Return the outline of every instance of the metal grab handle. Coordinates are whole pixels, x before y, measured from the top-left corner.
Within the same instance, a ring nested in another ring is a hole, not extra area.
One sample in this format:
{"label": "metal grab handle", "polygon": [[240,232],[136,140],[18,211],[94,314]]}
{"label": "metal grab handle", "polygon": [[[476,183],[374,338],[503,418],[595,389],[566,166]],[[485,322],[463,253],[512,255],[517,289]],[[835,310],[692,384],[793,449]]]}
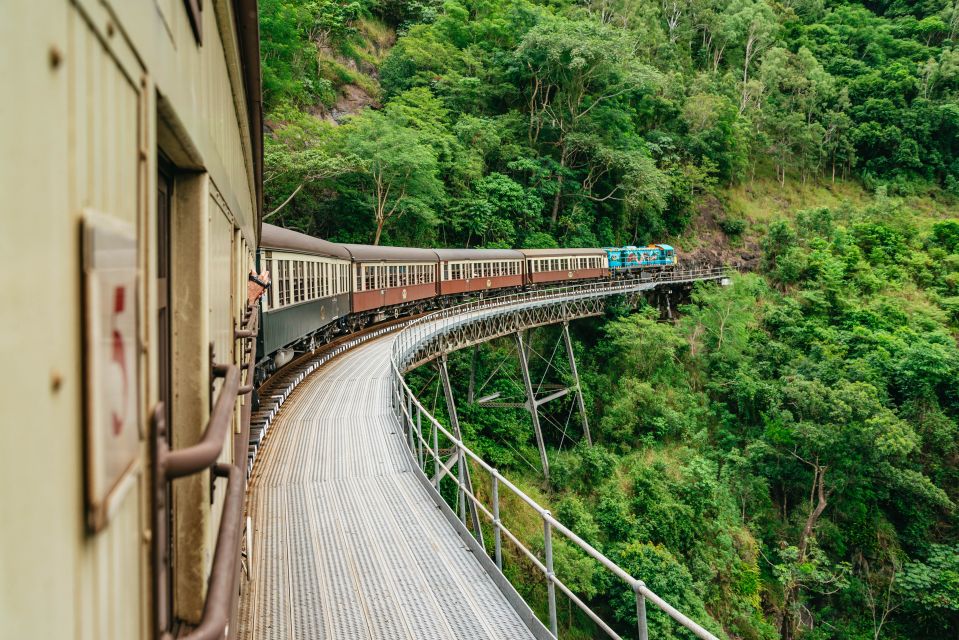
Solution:
{"label": "metal grab handle", "polygon": [[[246,325],[247,328],[234,330],[234,340],[257,338],[258,334],[258,316],[255,312],[258,306],[258,302],[253,305],[248,305],[244,316],[247,320]],[[238,395],[249,395],[254,389],[254,370],[256,359],[256,347],[255,343],[251,346],[249,359],[244,367],[247,373],[246,378],[247,384],[238,388]]]}
{"label": "metal grab handle", "polygon": [[164,441],[160,443],[159,461],[161,476],[168,480],[193,474],[212,466],[217,460],[221,452],[228,433],[239,388],[240,368],[232,364],[224,365],[216,364],[212,367],[214,376],[224,378],[224,382],[205,431],[200,441],[192,446],[170,451]]}
{"label": "metal grab handle", "polygon": [[[230,618],[234,593],[237,591],[238,572],[234,568],[239,551],[245,490],[242,470],[234,464],[219,463],[215,465],[213,472],[216,477],[226,478],[228,485],[224,507],[222,512],[206,599],[200,625],[190,633],[184,636],[179,636],[179,640],[210,640],[226,637]],[[168,631],[163,634],[162,640],[173,640],[172,634]]]}

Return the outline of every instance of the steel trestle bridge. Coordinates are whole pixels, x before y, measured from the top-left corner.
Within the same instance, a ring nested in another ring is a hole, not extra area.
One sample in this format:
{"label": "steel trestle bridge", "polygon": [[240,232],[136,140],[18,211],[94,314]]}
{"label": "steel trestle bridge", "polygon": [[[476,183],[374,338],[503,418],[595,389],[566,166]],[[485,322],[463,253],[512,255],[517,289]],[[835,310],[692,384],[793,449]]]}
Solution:
{"label": "steel trestle bridge", "polygon": [[[576,535],[463,443],[444,359],[450,352],[515,333],[520,343],[523,330],[600,314],[614,295],[628,300],[705,281],[726,281],[727,272],[719,268],[675,272],[663,277],[600,282],[520,293],[477,301],[418,317],[391,331],[378,331],[345,344],[310,368],[278,414],[254,464],[249,499],[252,533],[249,555],[250,574],[241,597],[239,637],[260,639],[303,638],[449,638],[504,639],[558,637],[556,591],[562,593],[611,638],[622,637],[554,573],[553,541],[561,539],[592,558],[636,594],[637,628],[625,636],[647,640],[646,610],[653,605],[701,639],[716,638]],[[541,622],[501,572],[505,545],[511,545],[545,576],[548,596],[547,621]],[[450,412],[450,429],[439,422],[416,397],[402,376],[406,371],[436,360]],[[510,504],[525,504],[543,523],[543,549],[540,555],[503,524],[500,511],[508,495]],[[527,406],[535,423],[545,473],[549,473],[536,417],[539,403],[531,392],[527,376]],[[484,492],[475,491],[471,472],[484,476]],[[452,509],[440,494],[453,486],[456,499]]]}

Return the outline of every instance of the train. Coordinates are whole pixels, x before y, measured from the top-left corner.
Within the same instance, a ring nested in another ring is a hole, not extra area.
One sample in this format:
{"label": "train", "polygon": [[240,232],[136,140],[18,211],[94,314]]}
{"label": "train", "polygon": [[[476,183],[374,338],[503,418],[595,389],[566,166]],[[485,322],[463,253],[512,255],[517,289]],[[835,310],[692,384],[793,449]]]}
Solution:
{"label": "train", "polygon": [[271,273],[272,286],[260,305],[261,318],[257,362],[258,376],[261,380],[291,360],[297,351],[311,350],[338,335],[353,332],[376,322],[450,306],[471,298],[548,286],[628,276],[642,277],[673,269],[678,260],[674,247],[664,244],[635,247],[516,249],[433,249],[334,243],[264,222],[257,259],[259,270]]}

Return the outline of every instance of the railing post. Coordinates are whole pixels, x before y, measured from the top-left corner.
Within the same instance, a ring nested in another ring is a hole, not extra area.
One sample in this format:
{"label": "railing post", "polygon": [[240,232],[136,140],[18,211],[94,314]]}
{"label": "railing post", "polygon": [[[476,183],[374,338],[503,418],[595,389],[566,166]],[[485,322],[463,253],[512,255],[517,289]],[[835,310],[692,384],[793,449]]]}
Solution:
{"label": "railing post", "polygon": [[406,400],[407,410],[404,416],[404,421],[407,426],[408,439],[411,456],[415,454],[416,451],[414,439],[414,423],[412,417],[412,392],[406,394],[404,389],[402,392]]}
{"label": "railing post", "polygon": [[633,586],[636,599],[636,605],[638,636],[638,640],[648,640],[648,632],[645,597],[641,590],[643,583],[640,581],[636,581]]}
{"label": "railing post", "polygon": [[423,445],[422,422],[422,408],[417,404],[416,424],[417,424],[417,445],[418,456],[417,456],[419,467],[425,471],[424,460]]}
{"label": "railing post", "polygon": [[457,446],[458,457],[457,464],[458,468],[459,492],[458,491],[460,519],[466,526],[466,478],[465,469],[466,457],[462,446]]}
{"label": "railing post", "polygon": [[433,440],[434,471],[435,485],[435,489],[439,494],[441,487],[440,459],[439,450],[439,430],[434,423],[432,426]]}
{"label": "railing post", "polygon": [[554,576],[552,538],[552,526],[549,519],[551,515],[549,511],[545,511],[543,519],[544,523],[544,538],[545,564],[547,572],[548,610],[550,630],[554,638],[558,638],[558,630]]}
{"label": "railing post", "polygon": [[501,524],[500,513],[499,488],[498,471],[493,468],[492,475],[492,498],[494,537],[494,555],[497,568],[502,572],[503,567],[502,562]]}

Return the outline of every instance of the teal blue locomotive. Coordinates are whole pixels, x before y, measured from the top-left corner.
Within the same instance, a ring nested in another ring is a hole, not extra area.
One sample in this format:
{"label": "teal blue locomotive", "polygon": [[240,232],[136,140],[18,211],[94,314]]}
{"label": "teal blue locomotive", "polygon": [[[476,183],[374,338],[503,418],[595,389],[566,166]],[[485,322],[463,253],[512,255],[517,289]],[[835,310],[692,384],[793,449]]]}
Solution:
{"label": "teal blue locomotive", "polygon": [[675,250],[672,246],[664,244],[655,244],[644,247],[628,246],[619,248],[611,247],[604,248],[607,254],[610,270],[615,273],[621,273],[637,271],[670,269],[677,264],[677,258]]}

